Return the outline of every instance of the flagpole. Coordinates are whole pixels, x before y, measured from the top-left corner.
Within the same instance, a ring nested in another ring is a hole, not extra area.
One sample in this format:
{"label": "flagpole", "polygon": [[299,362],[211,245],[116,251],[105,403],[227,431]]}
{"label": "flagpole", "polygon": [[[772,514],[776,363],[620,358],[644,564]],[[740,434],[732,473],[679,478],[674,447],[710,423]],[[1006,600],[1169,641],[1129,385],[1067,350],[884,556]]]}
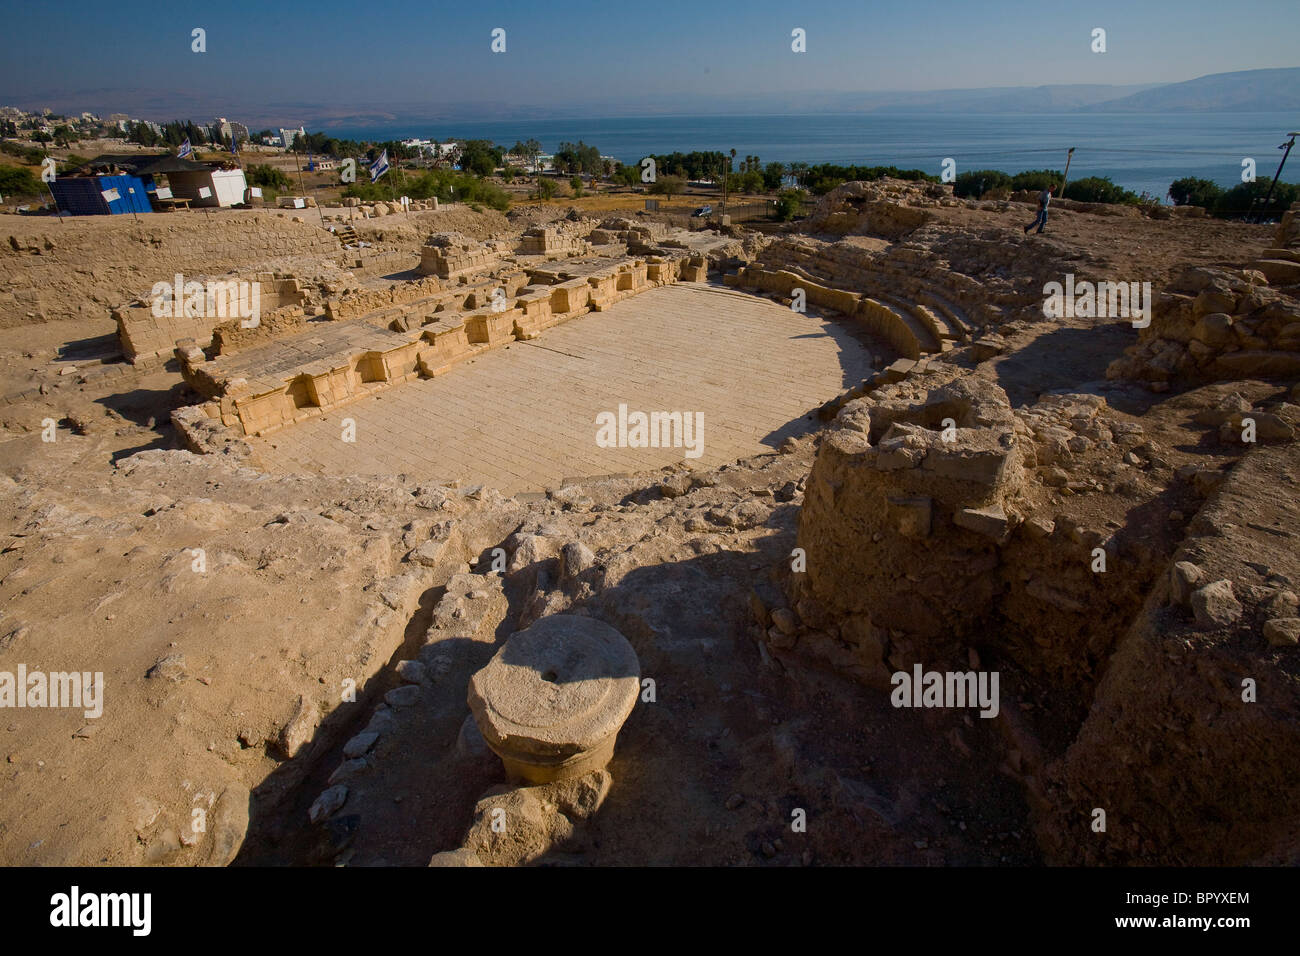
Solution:
{"label": "flagpole", "polygon": [[[322,228],[326,228],[325,223],[322,206],[320,200],[318,199],[316,208],[317,208]],[[311,159],[310,144],[308,144],[309,160],[309,165],[311,165]],[[302,181],[301,172],[300,172],[300,185]],[[303,186],[304,194],[306,193],[305,186]]]}
{"label": "flagpole", "polygon": [[[395,176],[390,177],[390,195],[394,203],[396,202],[395,189]],[[398,161],[400,165],[400,160],[398,160]]]}
{"label": "flagpole", "polygon": [[[50,181],[44,181],[51,198],[52,203],[56,211],[56,218],[62,226],[62,216],[61,211],[58,205],[57,200],[53,193]],[[50,158],[48,147],[45,151],[45,159]],[[57,163],[55,176],[57,177]]]}
{"label": "flagpole", "polygon": [[49,182],[46,182],[47,190],[51,196],[52,202],[56,211],[56,219],[62,224],[62,216],[56,199],[52,191],[52,188]]}
{"label": "flagpole", "polygon": [[[194,161],[191,157],[196,154],[188,134],[178,149],[177,160],[188,160],[193,163]],[[175,197],[173,193],[171,210],[175,213]],[[187,201],[187,211],[192,211],[192,208]],[[169,189],[171,188],[169,179]]]}
{"label": "flagpole", "polygon": [[[404,212],[409,216],[409,205],[404,203],[403,208]],[[399,161],[399,165],[398,169],[400,175],[400,158]],[[403,187],[405,184],[403,181]],[[404,181],[404,175],[403,178]]]}

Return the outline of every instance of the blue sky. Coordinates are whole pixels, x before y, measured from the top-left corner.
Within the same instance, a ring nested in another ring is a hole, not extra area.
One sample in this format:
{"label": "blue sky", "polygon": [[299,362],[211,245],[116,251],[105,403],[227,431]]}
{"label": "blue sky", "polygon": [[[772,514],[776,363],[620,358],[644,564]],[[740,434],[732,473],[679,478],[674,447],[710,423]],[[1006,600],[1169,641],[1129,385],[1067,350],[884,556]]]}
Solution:
{"label": "blue sky", "polygon": [[[1300,5],[1292,0],[1210,0],[1038,3],[1023,0],[806,3],[736,0],[731,3],[635,2],[422,3],[402,1],[368,4],[334,0],[164,4],[90,2],[29,2],[7,5],[5,34],[0,39],[0,104],[38,105],[39,100],[91,99],[130,96],[172,105],[177,116],[210,104],[231,112],[255,104],[317,105],[326,110],[445,103],[495,102],[574,107],[589,103],[676,102],[686,114],[695,95],[781,91],[889,91],[1076,83],[1130,84],[1181,81],[1212,72],[1299,65]],[[808,53],[791,53],[791,29],[806,29]],[[1107,30],[1107,53],[1091,52],[1091,31],[1097,27]],[[207,53],[191,52],[191,29],[206,29]],[[506,53],[491,53],[491,30],[506,29]]]}

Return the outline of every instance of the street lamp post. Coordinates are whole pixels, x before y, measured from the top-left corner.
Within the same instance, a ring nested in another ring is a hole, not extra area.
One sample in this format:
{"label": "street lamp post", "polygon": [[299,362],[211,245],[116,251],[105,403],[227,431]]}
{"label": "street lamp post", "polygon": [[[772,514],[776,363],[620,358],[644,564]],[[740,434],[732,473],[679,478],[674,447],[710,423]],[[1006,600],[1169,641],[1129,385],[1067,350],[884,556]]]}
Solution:
{"label": "street lamp post", "polygon": [[1260,208],[1259,220],[1261,221],[1267,209],[1284,165],[1295,143],[1296,137],[1300,136],[1300,132],[1292,132],[1287,134],[1290,138],[1287,142],[1278,146],[1284,153],[1267,193]]}

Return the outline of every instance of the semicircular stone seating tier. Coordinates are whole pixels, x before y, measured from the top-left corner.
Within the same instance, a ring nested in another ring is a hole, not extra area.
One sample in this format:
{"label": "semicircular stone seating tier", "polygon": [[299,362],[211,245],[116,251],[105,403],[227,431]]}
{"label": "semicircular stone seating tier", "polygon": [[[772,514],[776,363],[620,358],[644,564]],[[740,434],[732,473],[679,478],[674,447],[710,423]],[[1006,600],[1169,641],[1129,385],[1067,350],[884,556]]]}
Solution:
{"label": "semicircular stone seating tier", "polygon": [[864,291],[843,288],[797,264],[773,268],[751,264],[723,277],[726,285],[792,297],[796,289],[802,289],[807,303],[838,311],[863,323],[871,333],[884,340],[904,358],[917,359],[923,355],[946,351],[958,342],[969,341],[971,324],[965,313],[936,282],[910,274],[897,275],[887,271],[873,272]]}

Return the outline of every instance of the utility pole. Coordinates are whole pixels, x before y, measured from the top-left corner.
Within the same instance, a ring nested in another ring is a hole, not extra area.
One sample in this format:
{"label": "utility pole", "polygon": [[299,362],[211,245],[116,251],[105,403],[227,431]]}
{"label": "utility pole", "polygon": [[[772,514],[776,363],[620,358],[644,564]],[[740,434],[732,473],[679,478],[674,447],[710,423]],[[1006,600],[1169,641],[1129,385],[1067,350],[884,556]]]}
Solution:
{"label": "utility pole", "polygon": [[303,178],[302,166],[299,151],[296,149],[298,137],[295,137],[294,146],[295,163],[296,165],[300,183],[300,188],[305,198],[306,196],[306,190]]}
{"label": "utility pole", "polygon": [[1256,221],[1262,221],[1269,204],[1284,165],[1295,143],[1296,137],[1300,136],[1300,132],[1292,132],[1286,135],[1290,137],[1288,142],[1278,146],[1284,153],[1268,191],[1261,205],[1259,216]]}
{"label": "utility pole", "polygon": [[1066,166],[1063,175],[1063,181],[1061,187],[1061,197],[1063,200],[1064,196],[1065,186],[1068,181],[1068,173],[1075,147],[1068,148]]}
{"label": "utility pole", "polygon": [[736,151],[733,147],[730,151],[730,159],[724,158],[724,162],[725,166],[723,174],[723,195],[722,212],[725,213],[727,208],[729,191],[729,180],[732,164],[731,160],[735,159]]}

